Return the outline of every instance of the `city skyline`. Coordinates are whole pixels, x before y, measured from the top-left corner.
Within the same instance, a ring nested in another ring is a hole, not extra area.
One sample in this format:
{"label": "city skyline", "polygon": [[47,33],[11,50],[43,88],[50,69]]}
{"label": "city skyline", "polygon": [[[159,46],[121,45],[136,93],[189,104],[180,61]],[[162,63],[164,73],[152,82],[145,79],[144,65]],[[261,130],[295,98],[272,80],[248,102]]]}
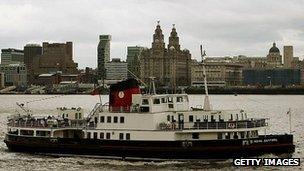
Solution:
{"label": "city skyline", "polygon": [[208,55],[213,56],[231,56],[236,55],[259,56],[266,56],[274,40],[282,53],[284,45],[294,45],[294,55],[303,59],[304,51],[304,45],[303,18],[302,11],[304,6],[304,2],[295,0],[291,1],[241,1],[235,0],[227,2],[222,0],[212,1],[160,1],[140,1],[136,0],[124,1],[91,1],[87,3],[83,1],[56,1],[52,2],[28,1],[0,1],[0,8],[0,49],[13,48],[22,49],[27,43],[58,42],[72,41],[74,45],[74,60],[79,64],[79,69],[87,66],[97,68],[97,45],[101,34],[112,34],[111,47],[111,58],[120,58],[126,61],[127,51],[127,46],[139,46],[150,47],[156,23],[159,19],[164,33],[166,46],[168,42],[168,37],[173,24],[175,24],[182,45],[181,49],[188,48],[194,59],[200,59],[199,52],[199,44],[203,43]]}

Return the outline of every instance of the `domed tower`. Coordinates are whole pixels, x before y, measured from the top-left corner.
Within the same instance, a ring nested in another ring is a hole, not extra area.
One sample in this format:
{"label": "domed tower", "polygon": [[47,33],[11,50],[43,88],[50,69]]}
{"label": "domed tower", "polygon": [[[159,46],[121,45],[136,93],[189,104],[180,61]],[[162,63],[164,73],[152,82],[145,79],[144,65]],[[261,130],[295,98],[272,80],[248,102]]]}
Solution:
{"label": "domed tower", "polygon": [[276,47],[276,43],[274,42],[272,47],[269,50],[269,54],[267,56],[267,66],[272,68],[277,67],[283,66],[282,65],[282,56],[280,54],[280,50]]}
{"label": "domed tower", "polygon": [[162,31],[160,25],[159,26],[160,21],[157,21],[157,25],[155,31],[154,35],[153,33],[153,37],[152,48],[155,49],[164,49],[165,47],[164,38],[164,34],[163,36]]}
{"label": "domed tower", "polygon": [[172,30],[170,34],[168,48],[170,50],[174,50],[174,49],[179,51],[180,50],[179,37],[177,36],[176,27],[175,29],[175,24],[173,24],[173,26]]}

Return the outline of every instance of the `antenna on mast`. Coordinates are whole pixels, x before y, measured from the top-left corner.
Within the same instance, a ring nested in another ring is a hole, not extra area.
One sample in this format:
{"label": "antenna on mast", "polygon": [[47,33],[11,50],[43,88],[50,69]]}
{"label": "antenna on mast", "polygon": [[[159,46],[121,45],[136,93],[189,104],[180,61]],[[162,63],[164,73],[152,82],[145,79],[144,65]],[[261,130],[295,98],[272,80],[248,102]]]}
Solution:
{"label": "antenna on mast", "polygon": [[203,48],[201,44],[200,46],[201,58],[202,58],[203,72],[204,82],[205,94],[204,105],[203,109],[207,111],[208,111],[212,110],[209,98],[208,91],[207,83],[206,72],[204,57],[206,56],[206,51],[204,50],[203,52]]}

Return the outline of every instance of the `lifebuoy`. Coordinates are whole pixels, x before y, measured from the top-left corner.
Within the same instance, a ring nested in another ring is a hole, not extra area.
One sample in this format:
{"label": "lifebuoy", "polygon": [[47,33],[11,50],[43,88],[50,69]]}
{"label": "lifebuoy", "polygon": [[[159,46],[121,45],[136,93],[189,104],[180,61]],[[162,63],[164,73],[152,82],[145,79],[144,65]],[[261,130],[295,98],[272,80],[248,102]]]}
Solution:
{"label": "lifebuoy", "polygon": [[231,129],[235,128],[235,123],[228,123],[228,126],[227,127]]}

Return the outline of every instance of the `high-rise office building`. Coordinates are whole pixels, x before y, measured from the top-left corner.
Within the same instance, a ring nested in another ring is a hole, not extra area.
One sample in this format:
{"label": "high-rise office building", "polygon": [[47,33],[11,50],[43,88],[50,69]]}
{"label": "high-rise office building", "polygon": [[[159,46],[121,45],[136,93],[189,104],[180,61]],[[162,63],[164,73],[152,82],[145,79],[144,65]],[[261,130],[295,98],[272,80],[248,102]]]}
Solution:
{"label": "high-rise office building", "polygon": [[2,49],[1,52],[1,64],[20,64],[24,63],[24,54],[22,50],[21,50],[10,48],[6,49]]}
{"label": "high-rise office building", "polygon": [[98,73],[99,79],[104,78],[106,77],[105,64],[105,63],[110,62],[110,47],[111,35],[100,35],[99,38],[99,42],[97,50],[98,57],[97,55],[97,61]]}
{"label": "high-rise office building", "polygon": [[[129,71],[128,76],[129,78],[133,78],[133,74],[138,77],[140,76],[140,65],[139,58],[141,53],[144,48],[145,47],[135,46],[131,46],[127,47],[127,66]],[[131,71],[132,73],[132,74],[130,73]]]}
{"label": "high-rise office building", "polygon": [[34,71],[38,69],[39,67],[39,62],[38,58],[41,54],[42,56],[42,47],[38,44],[26,44],[28,45],[24,46],[24,62],[27,68],[27,76],[28,82],[29,84],[33,83],[34,79]]}
{"label": "high-rise office building", "polygon": [[290,68],[292,67],[293,55],[293,46],[285,46],[283,47],[284,53],[283,51],[284,55],[284,67],[286,68]]}

